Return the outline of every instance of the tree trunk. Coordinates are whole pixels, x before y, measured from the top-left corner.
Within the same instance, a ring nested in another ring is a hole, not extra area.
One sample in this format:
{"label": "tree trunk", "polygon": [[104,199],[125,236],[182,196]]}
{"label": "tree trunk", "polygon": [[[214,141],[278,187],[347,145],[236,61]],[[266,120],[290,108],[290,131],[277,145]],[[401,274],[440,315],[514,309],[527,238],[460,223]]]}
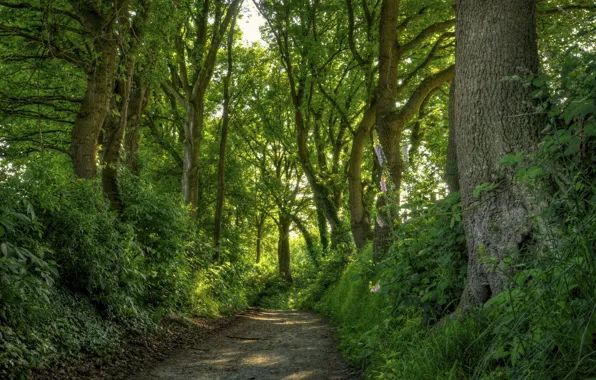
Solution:
{"label": "tree trunk", "polygon": [[130,171],[137,175],[140,175],[140,164],[138,154],[140,135],[139,130],[142,118],[143,115],[148,102],[148,94],[147,87],[142,83],[141,79],[138,75],[134,75],[130,98],[128,113],[127,112],[128,117],[125,134],[125,162]]}
{"label": "tree trunk", "polygon": [[310,154],[307,143],[308,134],[308,130],[305,124],[302,112],[300,108],[302,103],[298,100],[302,96],[296,95],[292,99],[295,107],[295,119],[297,132],[298,154],[299,162],[313,193],[314,200],[318,208],[322,210],[331,228],[331,243],[332,247],[336,246],[339,242],[344,240],[344,233],[342,224],[334,204],[330,198],[330,192],[318,179],[316,175],[310,159]]}
{"label": "tree trunk", "polygon": [[459,178],[457,164],[457,149],[455,129],[455,112],[454,108],[455,94],[456,89],[455,80],[453,80],[450,87],[449,98],[449,121],[448,144],[445,174],[445,178],[450,192],[459,192]]}
{"label": "tree trunk", "polygon": [[376,105],[372,104],[365,113],[353,138],[348,171],[349,203],[351,219],[351,228],[353,237],[358,250],[363,249],[367,242],[373,238],[371,226],[370,215],[364,201],[365,195],[362,180],[362,158],[366,142],[375,124]]}
{"label": "tree trunk", "polygon": [[279,233],[278,246],[278,262],[279,272],[286,281],[291,282],[293,281],[291,273],[290,262],[290,256],[289,235],[291,223],[290,219],[280,215],[279,223],[278,228]]}
{"label": "tree trunk", "polygon": [[199,190],[199,172],[200,150],[202,139],[203,126],[204,100],[202,96],[195,102],[189,102],[184,127],[185,132],[182,187],[182,193],[187,203],[191,208],[191,215],[193,219],[197,219],[197,213]]}
{"label": "tree trunk", "polygon": [[86,91],[72,130],[72,162],[75,178],[90,179],[97,176],[97,145],[99,134],[106,118],[112,96],[117,57],[117,45],[110,40],[104,41],[102,37],[98,37],[97,50],[100,55],[97,63],[89,73]]}
{"label": "tree trunk", "polygon": [[[236,18],[241,0],[233,0],[228,9],[221,23],[216,22],[211,42],[207,50],[207,54],[192,85],[186,84],[186,117],[184,127],[184,159],[182,185],[182,193],[187,203],[191,208],[191,218],[196,219],[198,215],[197,211],[199,196],[199,171],[200,151],[203,132],[205,105],[205,96],[213,75],[217,56],[222,38],[232,20]],[[181,66],[186,67],[184,60],[184,48],[178,51]],[[207,15],[208,5],[205,6],[202,22],[206,24],[208,19]],[[185,82],[189,82],[185,70]],[[204,41],[204,38],[199,38],[199,41]]]}
{"label": "tree trunk", "polygon": [[323,252],[324,254],[328,250],[329,244],[329,235],[327,227],[327,220],[323,211],[316,204],[317,221],[319,233],[319,236]]}
{"label": "tree trunk", "polygon": [[116,80],[115,93],[119,98],[112,101],[114,107],[112,113],[106,120],[104,125],[103,144],[103,155],[102,186],[104,194],[110,203],[112,210],[121,212],[123,206],[120,197],[120,193],[118,177],[118,167],[122,154],[123,141],[127,124],[130,95],[134,70],[134,61],[129,61],[125,63],[125,80]]}
{"label": "tree trunk", "polygon": [[215,217],[214,244],[216,251],[215,261],[219,263],[220,257],[220,245],[222,229],[222,220],[224,204],[225,190],[225,158],[229,124],[230,118],[229,114],[230,106],[230,92],[229,90],[233,67],[233,59],[232,54],[234,30],[235,26],[235,17],[232,22],[228,36],[227,59],[227,73],[223,85],[223,117],[219,152],[219,156],[217,180],[218,190],[217,195]]}
{"label": "tree trunk", "polygon": [[[500,166],[498,162],[504,155],[531,150],[538,142],[541,118],[531,105],[531,90],[520,81],[505,79],[515,75],[524,76],[537,73],[539,67],[536,31],[536,0],[457,0],[456,51],[456,68],[457,88],[455,96],[455,130],[464,224],[469,255],[467,287],[463,294],[460,306],[464,310],[483,303],[506,288],[507,275],[502,268],[504,258],[518,251],[532,239],[532,229],[527,217],[534,208],[528,190],[516,184],[514,168]],[[476,198],[473,194],[475,187],[483,183],[497,184],[496,190]]]}
{"label": "tree trunk", "polygon": [[256,261],[257,265],[261,261],[262,257],[262,236],[265,223],[266,219],[265,215],[261,214],[260,219],[258,215],[257,218],[257,229],[256,250]]}

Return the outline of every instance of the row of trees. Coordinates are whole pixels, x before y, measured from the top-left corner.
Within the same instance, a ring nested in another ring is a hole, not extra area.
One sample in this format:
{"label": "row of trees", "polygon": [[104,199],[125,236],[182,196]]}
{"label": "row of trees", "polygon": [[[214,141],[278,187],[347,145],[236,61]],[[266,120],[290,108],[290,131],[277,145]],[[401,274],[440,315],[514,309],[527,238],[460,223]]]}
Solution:
{"label": "row of trees", "polygon": [[[101,175],[102,188],[114,212],[123,211],[118,178],[125,169],[154,182],[165,191],[181,193],[199,227],[212,234],[216,262],[224,260],[226,236],[243,235],[254,242],[257,262],[261,260],[268,230],[276,229],[279,270],[291,282],[290,245],[292,229],[301,235],[315,266],[322,252],[354,243],[359,250],[373,241],[377,261],[390,246],[392,227],[407,220],[407,202],[416,197],[434,199],[448,190],[461,192],[469,254],[468,285],[461,304],[465,307],[480,304],[503,289],[505,277],[478,258],[484,252],[501,266],[505,254],[535,243],[527,216],[541,209],[528,190],[513,184],[513,172],[496,165],[504,155],[533,149],[538,140],[542,117],[534,112],[530,87],[506,77],[535,75],[540,70],[536,17],[539,8],[544,50],[556,48],[547,38],[555,22],[557,33],[583,17],[588,6],[517,0],[481,1],[451,1],[256,0],[254,4],[266,22],[263,45],[243,46],[238,29],[242,0],[27,0],[0,1],[1,64],[0,77],[1,155],[14,171],[27,165],[28,160],[54,155],[68,155],[74,176],[87,181]],[[497,185],[496,194],[474,196],[477,185],[485,183]]]}

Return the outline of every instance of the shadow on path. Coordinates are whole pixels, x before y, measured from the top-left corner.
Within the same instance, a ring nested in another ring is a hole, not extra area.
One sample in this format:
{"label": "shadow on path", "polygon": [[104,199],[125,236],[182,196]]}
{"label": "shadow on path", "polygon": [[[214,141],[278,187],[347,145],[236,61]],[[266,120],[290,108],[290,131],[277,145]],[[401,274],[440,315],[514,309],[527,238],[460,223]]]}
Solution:
{"label": "shadow on path", "polygon": [[156,367],[133,376],[130,380],[272,380],[353,380],[359,378],[346,364],[336,348],[333,338],[333,329],[320,317],[312,313],[300,311],[261,310],[241,317],[238,323],[220,331],[195,347],[181,353]]}

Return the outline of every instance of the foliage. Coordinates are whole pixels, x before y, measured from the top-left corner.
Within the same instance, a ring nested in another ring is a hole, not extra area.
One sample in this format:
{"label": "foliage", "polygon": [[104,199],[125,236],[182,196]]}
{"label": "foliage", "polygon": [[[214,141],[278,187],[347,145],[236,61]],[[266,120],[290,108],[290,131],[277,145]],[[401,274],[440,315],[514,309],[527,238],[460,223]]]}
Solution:
{"label": "foliage", "polygon": [[416,310],[421,309],[423,313],[423,323],[434,323],[455,310],[459,297],[463,291],[467,266],[467,256],[458,193],[452,193],[445,199],[438,202],[408,207],[412,210],[419,209],[418,214],[414,211],[410,219],[396,229],[393,236],[394,242],[386,259],[381,262],[378,271],[382,273],[381,280],[382,290],[393,306],[393,315],[406,314],[411,307]]}
{"label": "foliage", "polygon": [[[448,77],[432,78],[454,63],[455,37],[453,0],[402,0],[396,13],[390,79],[381,74],[381,16],[390,1],[255,1],[263,20],[262,43],[248,46],[221,24],[236,1],[134,0],[119,8],[109,1],[0,1],[0,295],[0,377],[5,378],[81,355],[103,355],[133,333],[151,331],[167,314],[217,316],[251,306],[271,308],[311,308],[328,315],[339,325],[341,347],[349,361],[377,379],[584,378],[595,374],[596,301],[594,269],[596,193],[596,67],[593,44],[594,7],[588,2],[538,1],[538,24],[543,74],[527,81],[544,120],[543,142],[531,155],[511,151],[500,163],[516,170],[515,183],[537,202],[532,217],[536,232],[532,241],[500,268],[509,278],[509,289],[466,316],[456,314],[460,296],[466,285],[467,258],[460,202],[456,193],[447,196],[443,173],[449,149]],[[379,182],[385,181],[388,153],[393,155],[403,181],[399,201],[387,206],[395,216],[391,246],[374,264],[370,246],[356,253],[349,236],[349,226],[364,225],[363,241],[372,239]],[[100,168],[97,178],[73,179],[76,140],[92,147],[86,156]],[[198,172],[198,197],[196,211],[185,205],[180,178]],[[383,121],[392,122],[394,150],[376,156]],[[489,178],[477,185],[474,196],[487,200],[500,185]],[[229,139],[222,145],[222,102],[229,100]],[[81,104],[97,96],[88,109],[109,108],[89,121]],[[108,183],[117,191],[123,208],[110,209]],[[223,216],[221,240],[214,242],[216,208]],[[291,274],[280,275],[280,255],[290,256]],[[99,90],[92,79],[106,70],[109,85]],[[105,19],[97,35],[85,16]],[[227,50],[233,61],[230,87],[223,86],[229,69]],[[290,252],[278,250],[279,243],[290,241]],[[222,204],[215,201],[219,189],[225,189]],[[114,168],[113,183],[101,179]],[[106,66],[109,54],[116,54],[112,68]],[[378,77],[387,80],[388,98]],[[121,128],[112,138],[107,130]]]}
{"label": "foliage", "polygon": [[157,321],[170,312],[215,316],[245,307],[252,293],[246,285],[248,267],[244,265],[233,266],[229,263],[219,266],[210,265],[211,250],[197,233],[186,209],[176,198],[156,191],[147,183],[130,175],[122,177],[123,198],[127,206],[121,218],[110,211],[96,182],[73,180],[58,158],[40,163],[32,162],[22,173],[4,176],[1,189],[3,202],[0,211],[0,235],[2,251],[0,263],[0,345],[3,349],[0,358],[0,372],[2,376],[26,372],[28,368],[44,367],[58,360],[83,354],[103,355],[129,334],[154,329]]}
{"label": "foliage", "polygon": [[464,284],[465,262],[461,220],[457,197],[453,195],[431,206],[411,203],[408,211],[416,210],[407,221],[396,229],[389,258],[375,266],[370,261],[370,253],[366,251],[348,266],[337,285],[331,287],[316,308],[329,315],[338,323],[342,349],[352,363],[365,367],[368,379],[461,379],[474,378],[581,379],[593,376],[596,366],[593,357],[596,332],[594,266],[596,189],[594,185],[595,139],[590,127],[594,123],[596,90],[594,55],[586,54],[579,58],[570,56],[565,63],[559,81],[535,78],[532,84],[550,121],[539,149],[530,155],[515,154],[502,159],[502,164],[516,167],[519,184],[533,190],[540,199],[548,199],[533,217],[538,239],[546,243],[529,247],[520,255],[506,259],[508,267],[500,268],[510,276],[510,289],[494,297],[483,307],[464,316],[453,314]]}
{"label": "foliage", "polygon": [[[551,89],[552,95],[542,104],[550,119],[549,130],[538,150],[517,163],[519,181],[534,187],[546,185],[552,195],[536,221],[546,246],[528,253],[532,259],[515,264],[519,271],[511,281],[516,285],[510,291],[493,298],[489,303],[489,312],[498,316],[490,331],[494,338],[479,370],[506,374],[511,377],[546,378],[586,378],[593,374],[596,364],[591,354],[595,351],[596,320],[594,313],[596,277],[593,254],[596,242],[596,224],[594,218],[596,210],[596,187],[593,180],[596,149],[593,126],[596,121],[596,77],[594,73],[596,56],[587,54],[579,59],[571,56],[563,63],[560,84]],[[536,94],[544,93],[549,82],[540,77],[532,81],[537,87]]]}

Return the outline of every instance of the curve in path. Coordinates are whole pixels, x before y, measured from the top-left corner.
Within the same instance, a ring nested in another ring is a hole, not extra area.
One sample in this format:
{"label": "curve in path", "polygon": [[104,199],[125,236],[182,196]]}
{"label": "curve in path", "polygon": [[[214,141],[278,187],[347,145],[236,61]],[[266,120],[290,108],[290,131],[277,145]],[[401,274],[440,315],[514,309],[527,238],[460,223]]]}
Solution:
{"label": "curve in path", "polygon": [[337,350],[333,338],[333,330],[321,317],[308,312],[298,311],[262,310],[242,316],[236,324],[220,331],[192,349],[185,351],[154,368],[134,376],[129,380],[285,380],[353,380],[359,377],[350,370]]}

